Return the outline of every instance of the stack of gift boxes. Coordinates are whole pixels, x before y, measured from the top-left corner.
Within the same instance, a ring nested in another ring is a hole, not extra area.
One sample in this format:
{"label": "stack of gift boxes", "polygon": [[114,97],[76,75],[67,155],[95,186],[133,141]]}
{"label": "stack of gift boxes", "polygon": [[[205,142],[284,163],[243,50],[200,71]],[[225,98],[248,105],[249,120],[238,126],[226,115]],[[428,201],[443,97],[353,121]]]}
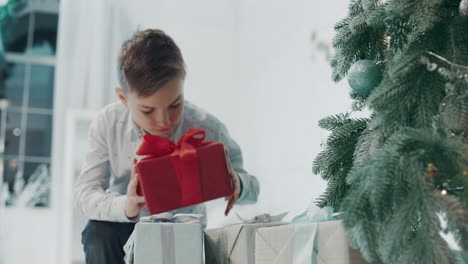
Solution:
{"label": "stack of gift boxes", "polygon": [[[260,217],[260,221],[249,221],[220,228],[202,230],[201,225],[197,223],[177,220],[178,217],[195,218],[197,216],[183,215],[167,216],[154,215],[152,220],[144,219],[136,224],[135,230],[127,245],[133,242],[133,252],[126,250],[130,261],[135,264],[184,264],[188,263],[199,264],[274,264],[356,264],[365,263],[358,251],[349,247],[340,220],[335,220],[316,222],[307,222],[287,223],[279,221],[266,221]],[[169,220],[165,222],[160,219]]]}
{"label": "stack of gift boxes", "polygon": [[[321,209],[311,205],[307,211],[296,217],[289,223],[282,221],[285,214],[273,216],[264,214],[248,220],[241,219],[240,223],[220,228],[203,230],[200,223],[201,215],[174,215],[163,212],[230,195],[232,190],[225,160],[225,153],[222,144],[214,142],[204,142],[204,130],[189,130],[177,144],[156,136],[146,136],[136,154],[148,156],[138,162],[137,167],[140,179],[140,193],[144,195],[147,208],[152,216],[141,218],[125,247],[128,263],[141,264],[184,264],[191,263],[222,264],[226,263],[239,264],[297,264],[301,263],[322,264],[330,264],[365,263],[358,251],[349,247],[341,221],[334,219],[331,207]],[[164,171],[168,173],[151,173],[155,171]],[[159,179],[157,175],[166,175]]]}

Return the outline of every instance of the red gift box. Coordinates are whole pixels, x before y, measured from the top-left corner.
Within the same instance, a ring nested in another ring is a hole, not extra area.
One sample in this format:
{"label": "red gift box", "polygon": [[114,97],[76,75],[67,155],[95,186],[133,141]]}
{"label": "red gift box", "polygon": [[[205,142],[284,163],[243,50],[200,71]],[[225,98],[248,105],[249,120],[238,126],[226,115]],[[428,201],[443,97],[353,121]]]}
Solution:
{"label": "red gift box", "polygon": [[225,153],[223,144],[212,141],[204,142],[206,131],[199,129],[191,129],[184,134],[177,144],[163,137],[152,135],[145,135],[137,151],[137,155],[150,155],[138,161],[136,165],[139,177],[139,194],[144,196],[147,209],[151,215],[193,205],[229,195],[233,192],[227,166]]}

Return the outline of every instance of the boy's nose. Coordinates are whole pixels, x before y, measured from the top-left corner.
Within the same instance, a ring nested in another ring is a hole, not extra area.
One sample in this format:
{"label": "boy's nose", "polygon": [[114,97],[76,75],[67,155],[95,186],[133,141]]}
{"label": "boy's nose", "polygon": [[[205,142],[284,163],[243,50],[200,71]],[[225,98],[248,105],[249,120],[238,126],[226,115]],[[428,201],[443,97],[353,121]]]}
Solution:
{"label": "boy's nose", "polygon": [[157,123],[158,127],[165,128],[169,126],[170,122],[170,118],[168,113],[166,112],[160,112],[156,117],[156,125]]}

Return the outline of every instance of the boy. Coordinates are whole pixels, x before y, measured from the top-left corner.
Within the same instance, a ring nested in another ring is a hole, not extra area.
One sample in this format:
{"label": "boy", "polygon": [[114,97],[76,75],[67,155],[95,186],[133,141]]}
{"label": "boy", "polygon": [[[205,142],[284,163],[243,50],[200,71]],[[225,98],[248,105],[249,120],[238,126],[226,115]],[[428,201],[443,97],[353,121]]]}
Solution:
{"label": "boy", "polygon": [[[134,34],[132,38],[123,44],[119,57],[120,88],[114,89],[121,101],[105,107],[91,124],[88,137],[89,148],[82,171],[75,188],[77,202],[82,211],[90,220],[82,234],[82,241],[86,257],[86,263],[112,264],[123,263],[123,247],[140,216],[147,214],[144,208],[144,197],[137,195],[138,176],[134,168],[134,154],[144,134],[158,135],[177,141],[189,128],[200,128],[207,131],[207,139],[223,143],[228,154],[227,164],[234,192],[227,198],[228,202],[225,213],[227,215],[235,203],[255,203],[259,192],[258,182],[254,176],[248,174],[243,168],[240,148],[229,135],[224,125],[213,116],[201,110],[194,105],[184,100],[183,85],[186,72],[183,58],[179,49],[170,37],[160,30],[144,30]],[[176,210],[172,213],[194,213],[205,214],[205,206],[201,204]]]}

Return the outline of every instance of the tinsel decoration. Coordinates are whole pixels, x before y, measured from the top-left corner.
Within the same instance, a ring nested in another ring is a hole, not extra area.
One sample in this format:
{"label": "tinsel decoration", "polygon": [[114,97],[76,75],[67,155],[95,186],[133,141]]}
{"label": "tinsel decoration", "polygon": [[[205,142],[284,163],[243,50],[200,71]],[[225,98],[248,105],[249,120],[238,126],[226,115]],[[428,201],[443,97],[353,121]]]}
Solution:
{"label": "tinsel decoration", "polygon": [[[421,55],[420,61],[425,64],[428,71],[435,72],[445,78],[447,82],[445,85],[446,95],[440,107],[440,119],[442,127],[457,134],[468,134],[468,112],[466,108],[468,105],[468,67],[463,65],[459,65],[451,62],[441,56],[431,52],[426,52],[427,56],[422,56]],[[437,58],[438,62],[431,61],[431,60],[428,56]]]}
{"label": "tinsel decoration", "polygon": [[459,7],[459,11],[462,16],[467,16],[468,14],[468,0],[462,0]]}

